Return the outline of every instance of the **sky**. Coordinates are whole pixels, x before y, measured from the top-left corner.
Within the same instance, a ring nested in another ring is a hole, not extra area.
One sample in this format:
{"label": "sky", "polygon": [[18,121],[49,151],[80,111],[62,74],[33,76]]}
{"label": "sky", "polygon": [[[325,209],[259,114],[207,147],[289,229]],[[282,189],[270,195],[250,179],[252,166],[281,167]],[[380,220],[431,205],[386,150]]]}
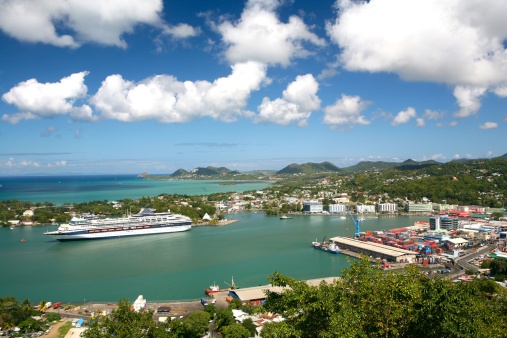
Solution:
{"label": "sky", "polygon": [[441,162],[467,158],[489,158],[507,154],[507,2],[502,0],[316,0],[223,0],[219,1],[199,0],[0,0],[0,176],[40,174],[169,174],[179,169],[213,166],[242,171],[269,169],[277,171],[292,163],[329,161],[342,168],[364,161],[435,160]]}

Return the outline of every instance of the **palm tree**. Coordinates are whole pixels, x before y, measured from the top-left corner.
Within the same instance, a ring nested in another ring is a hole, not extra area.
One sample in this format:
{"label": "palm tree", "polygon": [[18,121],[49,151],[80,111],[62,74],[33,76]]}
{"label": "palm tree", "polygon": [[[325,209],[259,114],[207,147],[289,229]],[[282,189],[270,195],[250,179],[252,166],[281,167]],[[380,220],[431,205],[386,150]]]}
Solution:
{"label": "palm tree", "polygon": [[46,305],[45,307],[46,302],[45,300],[41,300],[38,305],[38,309],[41,310],[41,311],[46,309]]}
{"label": "palm tree", "polygon": [[27,299],[25,299],[21,305],[21,308],[24,314],[25,313],[26,315],[30,315],[32,311],[32,305],[31,305],[29,300]]}

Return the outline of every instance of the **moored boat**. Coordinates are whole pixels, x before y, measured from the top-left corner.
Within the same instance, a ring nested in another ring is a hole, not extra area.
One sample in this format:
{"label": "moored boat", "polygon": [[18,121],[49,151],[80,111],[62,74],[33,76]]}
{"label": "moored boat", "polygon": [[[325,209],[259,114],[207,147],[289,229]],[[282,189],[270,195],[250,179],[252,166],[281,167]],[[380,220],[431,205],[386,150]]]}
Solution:
{"label": "moored boat", "polygon": [[59,226],[58,230],[44,233],[60,241],[113,238],[118,237],[134,236],[159,234],[186,231],[191,229],[192,220],[189,217],[168,212],[166,213],[154,213],[152,208],[147,207],[142,209],[138,214],[120,218],[109,218],[101,219],[94,217],[73,217],[69,224],[63,224]]}
{"label": "moored boat", "polygon": [[219,286],[214,283],[214,284],[209,286],[205,291],[205,293],[209,295],[209,294],[218,293],[216,292],[227,291],[225,290],[221,290]]}

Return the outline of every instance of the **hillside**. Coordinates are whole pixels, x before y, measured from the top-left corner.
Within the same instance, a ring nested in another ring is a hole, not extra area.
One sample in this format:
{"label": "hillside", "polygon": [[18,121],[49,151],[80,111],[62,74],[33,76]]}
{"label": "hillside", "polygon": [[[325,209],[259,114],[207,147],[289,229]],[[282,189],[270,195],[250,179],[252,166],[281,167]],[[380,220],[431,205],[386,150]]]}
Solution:
{"label": "hillside", "polygon": [[276,174],[310,174],[324,172],[339,172],[343,170],[333,164],[329,162],[315,163],[308,162],[304,164],[299,165],[294,163],[289,165],[281,170],[277,171]]}
{"label": "hillside", "polygon": [[169,176],[173,177],[192,176],[217,176],[230,175],[239,174],[239,171],[233,171],[227,168],[223,167],[215,167],[209,166],[205,168],[199,167],[194,169],[190,171],[187,171],[183,169],[179,169]]}

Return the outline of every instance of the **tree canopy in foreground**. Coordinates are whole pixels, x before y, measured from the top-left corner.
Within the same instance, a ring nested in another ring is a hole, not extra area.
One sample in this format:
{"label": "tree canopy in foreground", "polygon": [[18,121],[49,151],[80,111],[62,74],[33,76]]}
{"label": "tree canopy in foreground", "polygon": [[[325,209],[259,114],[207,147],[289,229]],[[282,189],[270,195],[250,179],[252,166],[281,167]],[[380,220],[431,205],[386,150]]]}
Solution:
{"label": "tree canopy in foreground", "polygon": [[269,278],[272,285],[289,287],[286,291],[279,293],[268,292],[265,308],[269,311],[281,314],[287,319],[283,322],[266,324],[262,332],[262,338],[317,337],[422,337],[506,337],[507,323],[507,300],[505,291],[495,282],[487,279],[464,283],[453,283],[447,279],[438,277],[430,279],[426,275],[412,267],[396,272],[387,273],[371,265],[367,260],[363,259],[353,263],[350,268],[344,270],[341,279],[330,284],[322,283],[318,286],[311,286],[306,283],[276,273]]}

